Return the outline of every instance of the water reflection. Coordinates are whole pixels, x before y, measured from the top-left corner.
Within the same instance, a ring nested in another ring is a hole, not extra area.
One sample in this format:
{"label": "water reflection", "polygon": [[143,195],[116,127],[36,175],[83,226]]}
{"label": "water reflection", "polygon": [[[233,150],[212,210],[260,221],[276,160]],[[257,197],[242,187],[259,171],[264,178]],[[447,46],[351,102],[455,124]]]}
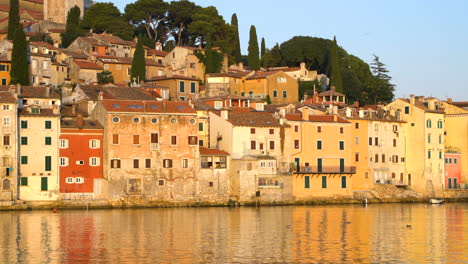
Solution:
{"label": "water reflection", "polygon": [[433,263],[467,263],[468,245],[468,204],[447,204],[442,206],[408,205],[371,205],[365,208],[356,206],[238,208],[193,208],[95,211],[60,211],[55,214],[48,211],[20,212],[0,212],[0,222],[3,232],[0,245],[0,263],[7,263],[210,263]]}

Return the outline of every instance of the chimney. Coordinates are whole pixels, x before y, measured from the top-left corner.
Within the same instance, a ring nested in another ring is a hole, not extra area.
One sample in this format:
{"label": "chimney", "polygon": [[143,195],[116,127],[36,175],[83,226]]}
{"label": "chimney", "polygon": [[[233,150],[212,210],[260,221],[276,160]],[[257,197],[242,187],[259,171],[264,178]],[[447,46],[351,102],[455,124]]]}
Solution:
{"label": "chimney", "polygon": [[74,104],[72,106],[72,114],[75,115],[76,114],[76,110],[77,106],[78,105]]}
{"label": "chimney", "polygon": [[448,104],[452,104],[453,103],[453,99],[452,98],[448,98],[447,101]]}
{"label": "chimney", "polygon": [[305,70],[305,62],[301,62],[300,64],[301,72],[303,71],[301,70]]}
{"label": "chimney", "polygon": [[18,96],[21,95],[21,85],[18,83],[16,86],[16,92]]}
{"label": "chimney", "polygon": [[284,118],[280,118],[279,121],[280,125],[284,125]]}
{"label": "chimney", "polygon": [[333,115],[333,121],[336,122],[338,121],[337,116],[338,115]]}
{"label": "chimney", "polygon": [[226,120],[228,120],[229,116],[228,111],[227,109],[223,109],[222,111],[221,109],[221,117]]}
{"label": "chimney", "polygon": [[157,43],[156,41],[155,48],[156,50],[161,51],[162,51],[162,44],[158,41]]}
{"label": "chimney", "polygon": [[335,91],[334,92],[336,91],[336,87],[335,86],[331,86],[331,91]]}
{"label": "chimney", "polygon": [[302,109],[302,120],[307,121],[309,120],[309,108],[306,107]]}
{"label": "chimney", "polygon": [[348,107],[346,109],[346,116],[348,117],[352,117],[352,109]]}
{"label": "chimney", "polygon": [[84,125],[83,115],[82,114],[78,114],[77,119],[77,124],[78,128],[82,128]]}
{"label": "chimney", "polygon": [[56,48],[59,48],[59,43],[58,42],[54,42],[53,46]]}
{"label": "chimney", "polygon": [[429,110],[435,110],[435,104],[434,99],[429,99],[428,102],[428,106]]}
{"label": "chimney", "polygon": [[104,95],[103,91],[100,91],[98,95],[98,101],[102,101],[103,99],[103,95]]}
{"label": "chimney", "polygon": [[364,110],[360,109],[362,110],[359,110],[359,118],[364,118]]}
{"label": "chimney", "polygon": [[238,66],[240,71],[244,71],[244,67],[242,62],[239,62]]}
{"label": "chimney", "polygon": [[414,94],[411,94],[410,97],[410,103],[411,105],[415,105],[415,98]]}
{"label": "chimney", "polygon": [[280,112],[280,116],[285,117],[286,113],[286,109],[282,108],[281,110],[280,108],[279,114]]}

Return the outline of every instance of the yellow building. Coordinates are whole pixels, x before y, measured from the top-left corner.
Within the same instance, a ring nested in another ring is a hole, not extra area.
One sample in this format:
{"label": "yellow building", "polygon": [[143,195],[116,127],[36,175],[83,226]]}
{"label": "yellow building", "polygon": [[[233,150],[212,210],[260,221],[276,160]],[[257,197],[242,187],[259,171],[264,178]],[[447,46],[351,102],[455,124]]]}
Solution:
{"label": "yellow building", "polygon": [[315,197],[352,196],[352,180],[356,172],[352,157],[352,152],[351,123],[348,121],[336,115],[309,115],[309,109],[304,107],[301,114],[286,114],[286,118],[291,126],[292,155],[296,168],[293,174],[292,192],[297,200],[304,200],[311,199]]}
{"label": "yellow building", "polygon": [[11,61],[6,59],[7,58],[2,58],[4,59],[0,59],[0,77],[1,85],[7,85],[11,82],[10,81]]}
{"label": "yellow building", "polygon": [[406,133],[406,163],[407,177],[406,182],[416,191],[424,195],[433,196],[443,189],[445,171],[444,166],[444,113],[436,100],[426,100],[422,97],[417,97],[411,96],[411,99],[398,99],[385,106],[386,109],[396,113],[396,115],[400,115],[402,120],[406,121],[405,129]]}

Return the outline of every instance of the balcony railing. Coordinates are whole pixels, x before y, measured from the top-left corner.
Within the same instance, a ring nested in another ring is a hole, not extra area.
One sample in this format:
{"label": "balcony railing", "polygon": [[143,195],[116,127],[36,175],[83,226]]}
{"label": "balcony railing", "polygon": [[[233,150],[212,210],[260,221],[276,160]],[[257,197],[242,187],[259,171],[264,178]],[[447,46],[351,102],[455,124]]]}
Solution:
{"label": "balcony railing", "polygon": [[338,166],[330,166],[316,167],[306,166],[302,166],[298,168],[297,167],[295,173],[304,174],[355,174],[356,172],[356,167],[354,166],[346,166],[342,167]]}

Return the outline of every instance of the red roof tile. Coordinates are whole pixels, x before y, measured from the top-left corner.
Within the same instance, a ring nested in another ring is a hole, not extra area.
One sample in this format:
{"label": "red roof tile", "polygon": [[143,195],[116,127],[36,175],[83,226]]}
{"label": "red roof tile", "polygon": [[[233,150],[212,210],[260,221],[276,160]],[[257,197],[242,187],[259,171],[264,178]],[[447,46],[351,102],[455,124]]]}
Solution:
{"label": "red roof tile", "polygon": [[103,70],[103,67],[95,63],[87,61],[81,60],[73,60],[73,61],[76,65],[82,69],[88,69]]}
{"label": "red roof tile", "polygon": [[164,57],[169,53],[167,52],[154,49],[150,49],[148,50],[147,51],[147,55],[150,56],[154,54],[155,56],[159,56]]}
{"label": "red roof tile", "polygon": [[[350,122],[338,116],[336,116],[336,122],[334,119],[335,116],[333,115],[309,115],[309,120],[307,121],[314,122],[323,122],[334,123],[332,122],[339,123],[350,123]],[[302,119],[302,115],[300,114],[287,114],[286,117],[287,120],[292,121],[303,121]]]}
{"label": "red roof tile", "polygon": [[200,145],[199,149],[200,155],[220,156],[229,156],[229,153],[226,152],[222,150],[209,148],[201,147]]}
{"label": "red roof tile", "polygon": [[197,81],[201,81],[198,79],[185,76],[178,75],[174,75],[170,77],[164,76],[156,76],[150,79],[150,81],[166,80],[173,79],[190,80]]}
{"label": "red roof tile", "polygon": [[[228,120],[226,120],[235,126],[263,127],[289,127],[289,125],[280,123],[279,119],[274,117],[272,113],[262,112],[252,112],[247,108],[250,112],[242,111],[246,109],[239,110],[242,108],[237,108],[231,111],[228,111]],[[218,115],[221,115],[220,111],[214,111],[212,112]]]}

